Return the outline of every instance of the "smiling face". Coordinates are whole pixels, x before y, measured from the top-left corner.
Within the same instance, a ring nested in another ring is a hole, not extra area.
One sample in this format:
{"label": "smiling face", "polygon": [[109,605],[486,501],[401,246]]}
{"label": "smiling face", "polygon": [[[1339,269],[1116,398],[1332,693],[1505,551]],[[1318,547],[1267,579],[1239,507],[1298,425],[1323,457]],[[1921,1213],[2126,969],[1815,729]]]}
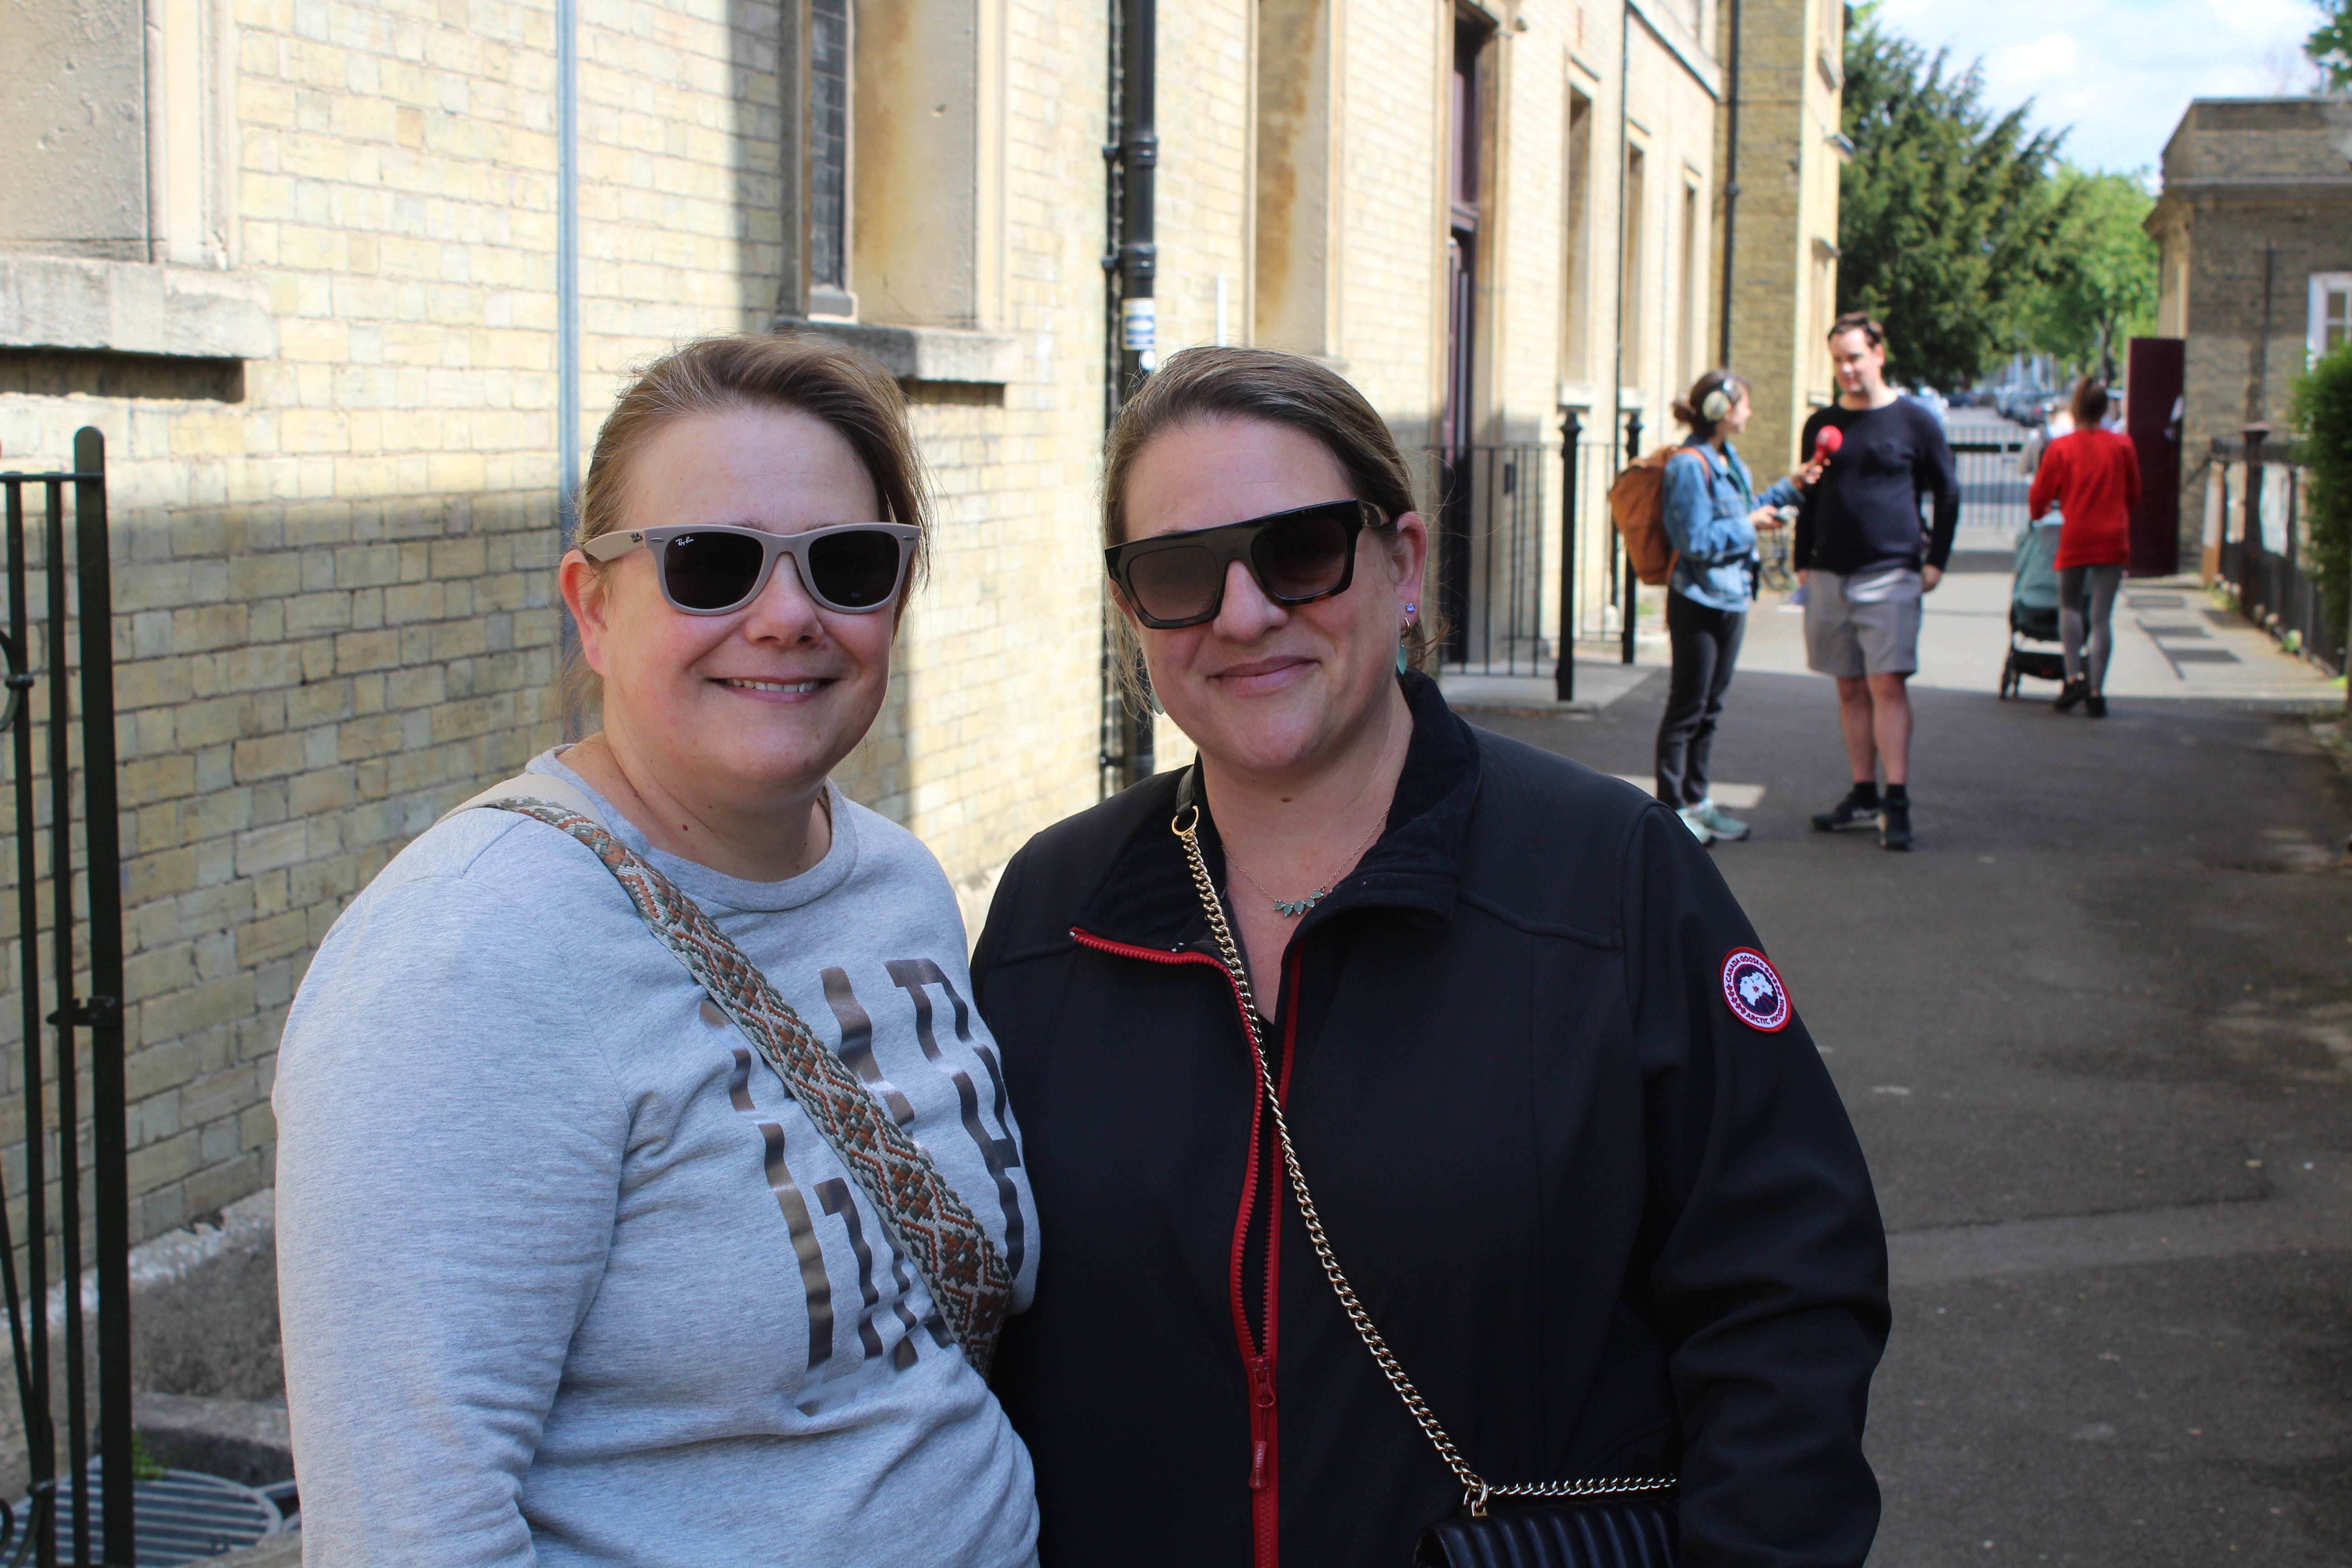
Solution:
{"label": "smiling face", "polygon": [[[1342,752],[1395,696],[1394,658],[1407,604],[1418,597],[1427,533],[1419,515],[1407,513],[1386,536],[1367,530],[1359,536],[1352,585],[1331,598],[1286,608],[1268,599],[1243,563],[1228,564],[1222,606],[1213,621],[1183,628],[1154,629],[1135,623],[1156,692],[1171,717],[1213,761],[1257,775],[1291,775]],[[1223,419],[1181,424],[1152,438],[1135,457],[1125,484],[1129,539],[1213,527],[1351,496],[1346,470],[1320,442],[1296,428],[1253,420]]]}
{"label": "smiling face", "polygon": [[1719,433],[1727,437],[1742,432],[1752,416],[1752,403],[1748,392],[1743,388],[1737,393],[1736,400],[1731,408],[1717,425]]}
{"label": "smiling face", "polygon": [[[604,722],[607,741],[656,772],[672,795],[746,805],[815,785],[857,744],[872,723],[887,689],[896,607],[861,616],[821,609],[806,595],[791,559],[782,557],[751,604],[726,616],[688,616],[672,609],[661,595],[652,552],[640,548],[592,574],[569,557],[563,587],[580,629],[583,657],[604,681]],[[784,534],[834,523],[880,521],[884,512],[873,481],[847,442],[827,424],[797,411],[748,407],[677,417],[653,433],[629,463],[625,526],[633,530],[676,524],[732,523]]]}

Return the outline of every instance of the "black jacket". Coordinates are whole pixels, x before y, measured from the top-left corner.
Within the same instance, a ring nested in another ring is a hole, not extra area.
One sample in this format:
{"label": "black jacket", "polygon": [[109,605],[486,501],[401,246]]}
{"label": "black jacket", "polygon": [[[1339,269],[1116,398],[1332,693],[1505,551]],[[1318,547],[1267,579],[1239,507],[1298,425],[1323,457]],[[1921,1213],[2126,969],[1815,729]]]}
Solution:
{"label": "black jacket", "polygon": [[[1461,722],[1425,679],[1406,678],[1416,728],[1384,837],[1294,933],[1267,1035],[1310,1191],[1368,1311],[1472,1464],[1495,1482],[1677,1473],[1685,1567],[1861,1564],[1877,1523],[1877,1489],[1860,1449],[1868,1382],[1888,1331],[1885,1243],[1867,1172],[1841,1102],[1801,1024],[1764,1032],[1736,1016],[1724,994],[1727,955],[1759,943],[1704,850],[1673,814],[1629,785]],[[1417,1531],[1459,1506],[1461,1491],[1339,1309],[1286,1193],[1269,1293],[1264,1215],[1282,1179],[1255,1105],[1241,1018],[1170,824],[1183,773],[1165,773],[1035,837],[1008,868],[972,966],[980,1005],[1003,1052],[1042,1224],[1036,1305],[1007,1327],[994,1382],[1035,1461],[1045,1568],[1376,1568],[1408,1564]],[[1202,846],[1222,886],[1222,855],[1204,819]]]}

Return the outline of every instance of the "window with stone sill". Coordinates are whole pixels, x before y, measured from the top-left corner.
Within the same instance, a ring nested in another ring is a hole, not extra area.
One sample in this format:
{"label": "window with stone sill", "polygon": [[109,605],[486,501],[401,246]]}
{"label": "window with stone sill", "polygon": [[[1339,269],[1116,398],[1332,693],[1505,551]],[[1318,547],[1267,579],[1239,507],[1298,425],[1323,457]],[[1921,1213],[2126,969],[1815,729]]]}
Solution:
{"label": "window with stone sill", "polygon": [[807,15],[808,79],[807,109],[808,185],[808,311],[814,318],[855,319],[857,305],[850,285],[853,107],[852,16],[849,0],[809,0]]}
{"label": "window with stone sill", "polygon": [[871,329],[995,332],[1003,321],[1004,144],[1003,60],[1004,0],[785,0],[784,267],[777,319]]}
{"label": "window with stone sill", "polygon": [[8,169],[8,195],[0,203],[0,252],[89,260],[223,268],[230,264],[227,150],[234,141],[225,83],[233,51],[228,0],[45,0],[0,5],[0,58],[10,62],[6,89],[0,92],[0,159]]}

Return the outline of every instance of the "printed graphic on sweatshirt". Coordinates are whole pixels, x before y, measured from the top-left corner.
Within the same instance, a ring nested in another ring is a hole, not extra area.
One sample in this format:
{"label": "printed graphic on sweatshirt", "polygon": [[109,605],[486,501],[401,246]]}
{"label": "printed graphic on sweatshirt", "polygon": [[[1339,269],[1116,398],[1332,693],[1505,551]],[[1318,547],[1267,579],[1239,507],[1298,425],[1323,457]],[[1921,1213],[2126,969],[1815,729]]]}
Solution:
{"label": "printed graphic on sweatshirt", "polygon": [[[961,1354],[936,1308],[919,1320],[909,1304],[918,1289],[914,1268],[865,1194],[848,1179],[829,1176],[804,1189],[792,1161],[835,1169],[839,1162],[804,1121],[793,1121],[794,1132],[755,1105],[750,1088],[756,1055],[745,1046],[730,1045],[730,1102],[757,1128],[763,1171],[798,1261],[810,1331],[808,1362],[797,1408],[813,1416],[855,1399],[878,1378],[907,1371],[921,1358],[923,1334],[940,1351]],[[969,1158],[950,1158],[951,1143],[967,1141],[994,1189],[1009,1272],[1017,1279],[1026,1256],[1026,1226],[1013,1171],[1021,1164],[1000,1061],[989,1042],[975,1035],[971,1008],[939,964],[929,959],[907,959],[883,964],[894,989],[868,1008],[844,969],[828,966],[819,975],[824,1003],[840,1030],[838,1055],[897,1121],[929,1150],[970,1205],[987,1219],[988,1194],[976,1190]],[[953,1112],[932,1112],[918,1129],[918,1110],[902,1085],[909,1072],[934,1074],[953,1093]],[[941,1045],[934,993],[945,1000],[957,1045],[988,1077],[986,1092]],[[699,1010],[706,1025],[731,1030],[732,1023],[707,998]],[[836,1277],[854,1262],[855,1281]]]}

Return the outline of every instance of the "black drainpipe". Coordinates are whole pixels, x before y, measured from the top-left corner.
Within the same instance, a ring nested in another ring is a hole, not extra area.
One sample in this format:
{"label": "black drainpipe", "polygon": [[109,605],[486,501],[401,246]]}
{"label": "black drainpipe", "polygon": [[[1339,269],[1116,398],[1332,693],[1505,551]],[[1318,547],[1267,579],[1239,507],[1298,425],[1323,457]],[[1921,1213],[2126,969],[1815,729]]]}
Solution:
{"label": "black drainpipe", "polygon": [[1122,0],[1124,126],[1121,143],[1124,193],[1119,264],[1121,287],[1122,369],[1125,388],[1129,390],[1156,365],[1156,258],[1154,205],[1158,142],[1156,132],[1156,0]]}
{"label": "black drainpipe", "polygon": [[1739,111],[1739,78],[1741,46],[1741,0],[1728,0],[1728,40],[1726,108],[1725,176],[1722,235],[1722,274],[1718,365],[1730,368],[1732,362],[1736,210],[1741,191],[1738,176]]}
{"label": "black drainpipe", "polygon": [[[1106,423],[1113,424],[1130,390],[1156,366],[1154,191],[1158,147],[1155,119],[1156,0],[1117,0],[1110,19],[1109,110],[1115,139],[1107,143],[1108,245],[1102,260],[1107,281]],[[1131,699],[1119,671],[1120,641],[1109,634],[1117,610],[1107,604],[1102,663],[1103,731],[1100,759],[1105,795],[1143,781],[1155,771],[1153,712]]]}

